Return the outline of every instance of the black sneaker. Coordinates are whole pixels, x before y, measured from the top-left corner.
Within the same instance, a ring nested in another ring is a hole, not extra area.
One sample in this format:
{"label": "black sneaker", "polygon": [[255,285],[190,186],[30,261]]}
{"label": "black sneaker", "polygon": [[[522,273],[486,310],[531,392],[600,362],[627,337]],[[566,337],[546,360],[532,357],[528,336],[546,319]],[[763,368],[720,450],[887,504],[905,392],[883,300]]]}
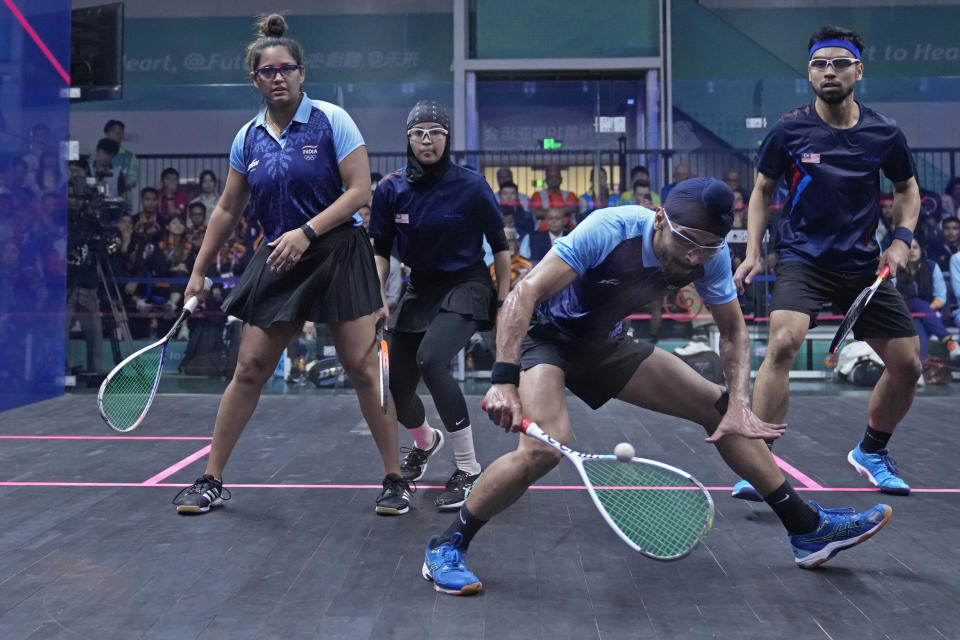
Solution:
{"label": "black sneaker", "polygon": [[205,474],[196,480],[192,486],[182,489],[172,501],[177,507],[178,513],[207,513],[211,507],[222,505],[223,501],[231,498],[230,491],[222,487],[222,482],[209,474]]}
{"label": "black sneaker", "polygon": [[400,515],[409,511],[409,503],[415,488],[411,488],[407,480],[395,474],[388,474],[383,481],[383,489],[376,501],[376,513],[382,515]]}
{"label": "black sneaker", "polygon": [[442,431],[438,429],[431,429],[434,433],[433,445],[428,449],[422,449],[415,446],[411,447],[404,447],[400,449],[401,453],[406,452],[406,455],[401,463],[401,471],[404,478],[408,481],[419,481],[426,471],[428,458],[443,446],[444,440],[444,436]]}
{"label": "black sneaker", "polygon": [[472,486],[479,478],[482,473],[472,475],[462,470],[457,469],[447,482],[445,488],[438,497],[435,502],[436,507],[442,511],[452,510],[457,509],[464,504],[467,495]]}

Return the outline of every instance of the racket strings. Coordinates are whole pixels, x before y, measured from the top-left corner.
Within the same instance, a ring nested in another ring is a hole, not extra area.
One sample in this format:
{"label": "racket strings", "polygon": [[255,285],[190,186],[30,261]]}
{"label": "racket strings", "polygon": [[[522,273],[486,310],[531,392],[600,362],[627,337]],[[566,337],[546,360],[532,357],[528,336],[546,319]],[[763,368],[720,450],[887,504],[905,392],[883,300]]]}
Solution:
{"label": "racket strings", "polygon": [[149,405],[153,395],[155,383],[161,369],[165,348],[156,348],[142,354],[124,365],[106,384],[101,397],[102,412],[114,428],[122,431],[130,429],[136,425]]}
{"label": "racket strings", "polygon": [[607,460],[584,460],[584,469],[598,499],[612,520],[628,538],[638,545],[645,554],[660,558],[678,557],[684,555],[701,539],[712,523],[712,507],[709,499],[696,484],[684,476],[656,466],[638,462],[627,463]]}

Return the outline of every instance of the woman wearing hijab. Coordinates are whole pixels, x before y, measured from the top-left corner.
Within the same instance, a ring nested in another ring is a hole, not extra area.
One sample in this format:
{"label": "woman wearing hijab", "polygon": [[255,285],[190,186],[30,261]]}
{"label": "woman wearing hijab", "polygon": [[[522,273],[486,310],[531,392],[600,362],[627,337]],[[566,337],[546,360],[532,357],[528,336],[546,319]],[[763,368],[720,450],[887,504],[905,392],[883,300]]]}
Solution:
{"label": "woman wearing hijab", "polygon": [[[390,385],[399,421],[407,428],[415,443],[400,465],[405,479],[412,482],[424,476],[428,460],[445,442],[443,431],[429,427],[422,402],[415,392],[421,376],[431,394],[452,445],[456,468],[435,504],[441,511],[460,508],[467,490],[479,476],[481,468],[475,457],[469,416],[462,391],[448,369],[450,361],[475,332],[492,328],[498,304],[509,292],[510,260],[502,216],[495,196],[480,173],[450,163],[450,119],[446,109],[434,101],[422,100],[415,105],[405,122],[408,141],[406,166],[382,179],[374,194],[369,233],[373,237],[379,276],[382,284],[390,273],[390,256],[396,242],[400,260],[411,269],[410,281],[394,317],[390,355]],[[482,247],[484,236],[492,249],[498,286],[495,292]]]}

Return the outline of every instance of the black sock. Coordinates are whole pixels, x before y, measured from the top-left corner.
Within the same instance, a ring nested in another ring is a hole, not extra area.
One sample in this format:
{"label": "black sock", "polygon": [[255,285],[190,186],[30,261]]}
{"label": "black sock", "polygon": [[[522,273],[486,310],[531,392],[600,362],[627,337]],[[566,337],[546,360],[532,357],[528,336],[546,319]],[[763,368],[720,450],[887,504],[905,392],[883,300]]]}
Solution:
{"label": "black sock", "polygon": [[876,453],[882,449],[886,448],[893,433],[887,433],[875,430],[868,425],[866,429],[864,437],[860,445],[861,450],[866,453]]}
{"label": "black sock", "polygon": [[788,482],[785,482],[773,492],[763,498],[781,520],[786,529],[792,534],[804,534],[815,530],[819,523],[819,513],[808,503],[802,500]]}
{"label": "black sock", "polygon": [[460,533],[463,539],[463,541],[460,547],[463,551],[467,550],[471,541],[474,536],[487,521],[478,518],[472,515],[464,503],[460,509],[452,524],[438,538],[433,548],[450,540],[454,533]]}

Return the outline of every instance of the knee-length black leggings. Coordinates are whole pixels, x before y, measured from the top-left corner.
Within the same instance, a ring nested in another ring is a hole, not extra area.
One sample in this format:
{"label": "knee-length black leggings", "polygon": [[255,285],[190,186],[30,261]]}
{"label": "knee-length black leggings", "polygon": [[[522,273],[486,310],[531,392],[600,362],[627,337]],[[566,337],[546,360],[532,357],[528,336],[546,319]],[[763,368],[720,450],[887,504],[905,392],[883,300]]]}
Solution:
{"label": "knee-length black leggings", "polygon": [[427,332],[417,333],[394,331],[390,346],[390,390],[395,403],[399,422],[409,429],[415,429],[424,423],[425,410],[422,402],[416,393],[418,381],[422,377],[434,401],[441,419],[448,432],[455,432],[468,426],[470,422],[465,400],[459,385],[450,373],[449,363],[459,350],[464,347],[477,328],[476,321],[460,314],[441,310],[427,328]]}

